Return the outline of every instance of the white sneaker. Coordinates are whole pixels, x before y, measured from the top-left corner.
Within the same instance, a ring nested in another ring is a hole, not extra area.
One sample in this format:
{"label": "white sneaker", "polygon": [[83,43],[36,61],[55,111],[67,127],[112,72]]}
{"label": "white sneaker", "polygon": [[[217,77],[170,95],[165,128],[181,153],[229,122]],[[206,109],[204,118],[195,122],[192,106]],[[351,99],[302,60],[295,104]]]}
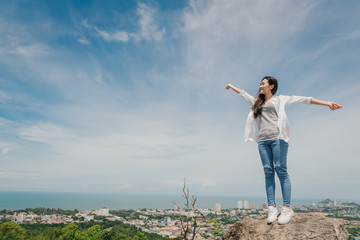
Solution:
{"label": "white sneaker", "polygon": [[293,210],[285,207],[282,207],[281,213],[278,219],[278,224],[285,224],[289,223],[291,219],[294,215],[294,214]]}
{"label": "white sneaker", "polygon": [[268,214],[267,223],[270,224],[276,220],[279,215],[279,212],[277,208],[273,206],[269,206],[268,209]]}

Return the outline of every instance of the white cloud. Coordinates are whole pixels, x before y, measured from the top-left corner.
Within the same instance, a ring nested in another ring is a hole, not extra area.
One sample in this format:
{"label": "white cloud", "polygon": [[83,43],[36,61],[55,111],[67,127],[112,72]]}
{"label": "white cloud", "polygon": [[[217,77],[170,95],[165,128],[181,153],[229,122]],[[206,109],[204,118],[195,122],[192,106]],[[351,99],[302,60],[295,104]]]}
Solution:
{"label": "white cloud", "polygon": [[305,30],[310,19],[309,15],[313,9],[313,5],[303,2],[273,1],[200,1],[194,0],[190,2],[190,6],[184,13],[183,19],[184,23],[183,33],[187,40],[185,47],[186,61],[185,72],[190,80],[196,84],[209,86],[224,79],[238,79],[246,85],[255,74],[267,71],[280,61],[283,61],[284,57],[292,47],[294,36]]}
{"label": "white cloud", "polygon": [[64,141],[74,140],[75,136],[69,132],[69,131],[62,127],[54,124],[48,123],[43,123],[26,127],[25,127],[19,130],[19,136],[23,139],[39,142],[46,143],[53,143],[57,141]]}
{"label": "white cloud", "polygon": [[119,188],[119,189],[123,191],[123,190],[127,190],[135,188],[133,185],[129,184],[122,184],[124,185],[120,185]]}
{"label": "white cloud", "polygon": [[88,24],[88,20],[87,19],[83,19],[81,22],[83,26],[84,26],[88,28],[92,28],[92,26]]}
{"label": "white cloud", "polygon": [[20,179],[23,180],[30,178],[34,178],[39,177],[39,174],[37,172],[31,171],[21,171],[15,170],[15,171],[8,169],[1,168],[0,171],[0,179],[11,180],[15,180],[13,179],[20,180]]}
{"label": "white cloud", "polygon": [[169,179],[167,180],[163,182],[162,181],[162,186],[165,187],[169,187],[173,188],[174,187],[179,188],[179,190],[180,190],[184,183],[184,182],[179,180],[173,179]]}
{"label": "white cloud", "polygon": [[101,30],[96,27],[94,28],[97,32],[104,40],[109,41],[124,42],[128,42],[129,40],[129,36],[127,32],[123,31],[117,31],[113,33],[109,33],[105,31]]}
{"label": "white cloud", "polygon": [[41,55],[45,55],[49,53],[46,47],[42,45],[38,44],[32,44],[34,45],[20,46],[16,47],[13,53],[24,56],[28,57]]}
{"label": "white cloud", "polygon": [[325,42],[324,46],[319,49],[316,53],[316,57],[319,57],[324,54],[331,50],[335,47],[340,45],[345,45],[347,42],[357,40],[360,38],[360,30],[353,30],[355,31],[349,33],[343,34],[331,35],[327,35],[323,36],[326,41]]}
{"label": "white cloud", "polygon": [[[87,19],[82,19],[82,25],[87,28],[95,30],[98,34],[100,36],[106,41],[124,42],[128,42],[132,38],[137,41],[141,41],[144,40],[148,41],[153,40],[157,41],[162,40],[165,34],[165,27],[160,30],[155,18],[158,14],[157,9],[143,3],[139,2],[136,10],[139,17],[139,31],[130,32],[121,30],[117,30],[111,33],[107,31],[98,28],[89,24]],[[84,44],[87,44],[87,40],[81,39],[79,41]]]}
{"label": "white cloud", "polygon": [[9,95],[5,92],[1,90],[0,91],[0,102],[3,103],[4,103],[10,99]]}
{"label": "white cloud", "polygon": [[7,154],[9,152],[9,148],[3,148],[1,152],[1,154]]}
{"label": "white cloud", "polygon": [[157,13],[156,9],[150,6],[140,2],[139,1],[137,9],[137,12],[140,18],[139,22],[140,26],[140,32],[136,34],[134,34],[135,39],[139,40],[143,39],[148,40],[162,40],[165,33],[165,29],[164,28],[160,30],[155,21],[155,17]]}
{"label": "white cloud", "polygon": [[[129,34],[125,31],[116,31],[112,33],[107,32],[89,24],[87,19],[83,19],[81,23],[84,26],[87,28],[95,30],[99,35],[100,36],[106,41],[124,42],[128,42],[129,40]],[[82,39],[84,38],[78,40],[82,43],[85,44],[89,44],[89,41],[86,39]]]}
{"label": "white cloud", "polygon": [[99,69],[96,75],[96,81],[99,83],[103,83],[102,73]]}
{"label": "white cloud", "polygon": [[201,185],[201,186],[206,188],[207,187],[211,187],[216,185],[214,180],[210,179],[200,179]]}
{"label": "white cloud", "polygon": [[91,42],[87,39],[85,38],[81,38],[77,40],[79,41],[79,42],[85,45],[89,45],[90,43]]}

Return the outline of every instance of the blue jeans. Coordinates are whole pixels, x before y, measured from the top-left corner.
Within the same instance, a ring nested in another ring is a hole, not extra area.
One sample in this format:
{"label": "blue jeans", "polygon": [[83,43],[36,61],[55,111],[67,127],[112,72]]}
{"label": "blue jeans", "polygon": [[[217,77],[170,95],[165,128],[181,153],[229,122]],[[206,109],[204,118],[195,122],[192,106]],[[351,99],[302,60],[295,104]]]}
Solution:
{"label": "blue jeans", "polygon": [[275,171],[279,179],[281,187],[284,205],[290,205],[291,197],[291,184],[289,176],[287,172],[287,161],[288,143],[283,140],[280,139],[276,140],[262,141],[258,143],[258,147],[265,175],[265,180],[268,205],[275,205]]}

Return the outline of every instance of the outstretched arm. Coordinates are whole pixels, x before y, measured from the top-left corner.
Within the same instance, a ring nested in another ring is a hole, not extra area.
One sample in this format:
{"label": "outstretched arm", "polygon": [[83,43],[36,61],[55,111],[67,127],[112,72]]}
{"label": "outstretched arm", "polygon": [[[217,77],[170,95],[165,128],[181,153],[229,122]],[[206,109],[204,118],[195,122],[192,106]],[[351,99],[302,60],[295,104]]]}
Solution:
{"label": "outstretched arm", "polygon": [[249,94],[245,92],[245,91],[238,88],[232,85],[233,84],[229,84],[225,86],[226,91],[227,90],[231,88],[233,90],[237,93],[243,98],[251,105],[253,105],[255,101],[255,98]]}
{"label": "outstretched arm", "polygon": [[330,101],[324,101],[313,98],[312,98],[310,103],[312,104],[321,105],[327,106],[332,110],[334,110],[342,108],[342,106]]}
{"label": "outstretched arm", "polygon": [[225,89],[227,90],[231,88],[233,90],[239,94],[240,94],[241,90],[238,88],[237,88],[231,84],[227,84],[229,85],[226,85]]}

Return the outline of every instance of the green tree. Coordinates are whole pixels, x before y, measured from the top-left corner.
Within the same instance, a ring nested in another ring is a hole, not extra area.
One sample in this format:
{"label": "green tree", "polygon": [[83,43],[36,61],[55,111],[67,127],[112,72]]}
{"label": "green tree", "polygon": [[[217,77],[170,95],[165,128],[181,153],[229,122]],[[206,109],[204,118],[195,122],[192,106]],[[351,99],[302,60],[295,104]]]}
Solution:
{"label": "green tree", "polygon": [[98,240],[102,239],[103,231],[102,231],[100,226],[96,224],[96,225],[93,226],[85,230],[84,233],[87,237],[87,239],[92,240]]}
{"label": "green tree", "polygon": [[30,240],[35,239],[33,240],[37,239],[35,240],[39,239],[37,238],[40,234],[41,233],[37,230],[26,230],[25,239]]}
{"label": "green tree", "polygon": [[52,240],[59,239],[59,238],[61,234],[61,229],[62,231],[61,227],[48,227],[43,231],[42,236],[44,236],[44,238],[48,240]]}
{"label": "green tree", "polygon": [[139,231],[138,231],[136,235],[133,239],[134,240],[148,240],[148,239],[143,232]]}
{"label": "green tree", "polygon": [[13,222],[7,222],[2,224],[1,225],[0,239],[3,240],[20,240],[25,239],[26,231],[21,227],[15,223]]}
{"label": "green tree", "polygon": [[71,223],[65,227],[61,230],[61,234],[59,239],[64,240],[86,240],[86,235],[79,230],[77,225],[73,223]]}
{"label": "green tree", "polygon": [[221,234],[223,230],[223,229],[219,223],[216,219],[212,219],[207,222],[209,222],[213,224],[214,230],[212,231],[212,235],[215,236],[221,236]]}

